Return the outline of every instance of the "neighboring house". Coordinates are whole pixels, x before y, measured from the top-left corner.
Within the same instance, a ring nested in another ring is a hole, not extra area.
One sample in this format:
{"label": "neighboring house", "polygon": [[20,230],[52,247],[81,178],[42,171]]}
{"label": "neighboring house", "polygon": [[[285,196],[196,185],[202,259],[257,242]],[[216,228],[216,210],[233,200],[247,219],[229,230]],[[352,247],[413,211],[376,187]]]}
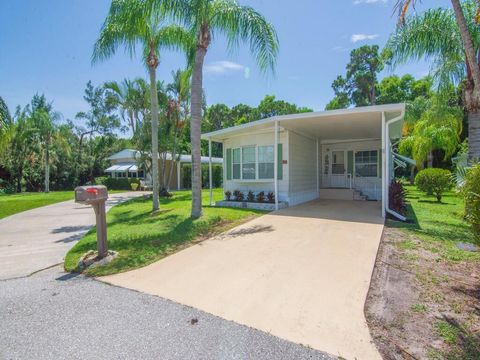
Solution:
{"label": "neighboring house", "polygon": [[393,104],[337,110],[277,116],[204,134],[202,139],[223,144],[224,170],[224,190],[233,192],[234,190],[275,192],[276,209],[281,201],[291,206],[319,198],[351,200],[375,200],[383,202],[383,216],[387,211],[392,213],[388,205],[388,186],[393,177],[394,166],[414,161],[403,157],[399,158],[392,150],[392,144],[401,138],[405,109],[405,104]]}
{"label": "neighboring house", "polygon": [[[144,180],[146,184],[151,184],[151,174],[143,169],[140,163],[140,152],[133,149],[125,149],[106,158],[111,161],[111,166],[104,170],[108,175],[114,178],[138,178]],[[170,180],[170,189],[181,189],[183,184],[183,170],[182,168],[184,164],[191,164],[192,160],[190,155],[179,155],[173,165],[174,166],[172,176]],[[172,155],[168,152],[166,155],[166,168],[169,170],[172,162]],[[212,164],[223,164],[223,159],[221,158],[212,157]],[[209,164],[209,157],[202,157],[201,160],[202,164]],[[159,166],[162,167],[162,159],[159,159]]]}

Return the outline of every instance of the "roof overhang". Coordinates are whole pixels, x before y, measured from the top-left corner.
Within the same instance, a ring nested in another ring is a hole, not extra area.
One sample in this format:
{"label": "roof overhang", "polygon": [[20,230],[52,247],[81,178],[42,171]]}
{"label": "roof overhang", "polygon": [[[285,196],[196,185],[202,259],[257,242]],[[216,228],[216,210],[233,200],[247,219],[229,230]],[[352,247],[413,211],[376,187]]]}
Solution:
{"label": "roof overhang", "polygon": [[[371,106],[336,110],[296,114],[272,117],[208,133],[202,134],[202,139],[222,142],[226,139],[231,137],[264,130],[269,131],[273,130],[274,123],[278,121],[279,126],[284,129],[296,132],[314,138],[318,138],[324,140],[337,140],[360,139],[381,138],[382,119],[389,120],[403,115],[405,111],[405,104],[394,104]],[[390,137],[401,137],[401,130],[403,121],[398,121],[391,130]]]}

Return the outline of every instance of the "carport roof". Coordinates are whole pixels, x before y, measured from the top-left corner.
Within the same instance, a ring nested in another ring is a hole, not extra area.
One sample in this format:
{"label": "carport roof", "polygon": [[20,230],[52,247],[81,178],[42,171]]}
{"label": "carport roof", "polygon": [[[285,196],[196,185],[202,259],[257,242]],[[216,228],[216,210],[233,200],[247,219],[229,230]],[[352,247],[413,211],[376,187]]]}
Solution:
{"label": "carport roof", "polygon": [[[259,131],[273,128],[273,124],[277,121],[282,128],[305,134],[309,136],[324,139],[333,139],[337,140],[354,139],[381,138],[381,131],[382,113],[386,114],[386,120],[402,115],[405,110],[405,103],[395,104],[381,105],[335,110],[276,116],[208,133],[202,134],[202,139],[221,142],[230,137],[236,135],[248,134],[252,131]],[[401,137],[401,122],[391,129],[394,133],[389,135],[395,137]]]}

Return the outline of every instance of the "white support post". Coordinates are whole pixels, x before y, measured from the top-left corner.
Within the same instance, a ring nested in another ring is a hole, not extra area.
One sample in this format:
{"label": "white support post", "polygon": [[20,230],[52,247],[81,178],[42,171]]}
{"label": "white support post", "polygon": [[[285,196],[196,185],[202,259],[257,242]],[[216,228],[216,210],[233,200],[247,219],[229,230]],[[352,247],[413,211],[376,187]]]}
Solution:
{"label": "white support post", "polygon": [[275,209],[277,212],[278,208],[278,157],[278,121],[275,121],[274,125],[274,183],[275,203]]}
{"label": "white support post", "polygon": [[210,137],[208,141],[209,151],[209,202],[211,207],[213,204],[213,194],[212,185],[213,187],[212,180],[212,142]]}
{"label": "white support post", "polygon": [[317,198],[319,195],[319,142],[317,137],[316,139],[316,184]]}
{"label": "white support post", "polygon": [[177,190],[180,190],[181,188],[181,165],[180,158],[177,163]]}
{"label": "white support post", "polygon": [[387,175],[385,163],[386,163],[386,147],[385,145],[387,136],[386,135],[385,112],[382,112],[382,137],[381,141],[382,147],[382,175],[381,173],[382,179],[382,217],[386,218],[386,197],[388,196],[388,192],[386,184],[386,173]]}

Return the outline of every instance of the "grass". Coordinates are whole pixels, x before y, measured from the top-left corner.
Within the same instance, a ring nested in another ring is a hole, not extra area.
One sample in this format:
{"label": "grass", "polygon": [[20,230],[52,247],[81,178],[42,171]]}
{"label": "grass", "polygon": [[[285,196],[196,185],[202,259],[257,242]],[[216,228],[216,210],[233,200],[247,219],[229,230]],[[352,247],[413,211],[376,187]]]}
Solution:
{"label": "grass", "polygon": [[[16,194],[4,194],[0,195],[0,219],[4,218],[11,215],[44,206],[53,204],[64,201],[71,200],[74,198],[74,193],[72,189],[68,191],[52,191],[48,193],[34,192],[27,192]],[[119,193],[124,191],[115,190],[113,191],[109,191],[109,193]]]}
{"label": "grass", "polygon": [[448,344],[455,344],[457,341],[458,336],[459,332],[459,329],[446,321],[437,321],[435,324],[435,329],[438,335]]}
{"label": "grass", "polygon": [[73,199],[74,195],[73,191],[55,191],[47,194],[43,193],[25,193],[6,195],[0,195],[0,219],[17,213],[36,208],[60,202]]}
{"label": "grass", "polygon": [[[480,260],[480,253],[461,250],[456,247],[457,243],[462,242],[475,243],[475,239],[469,225],[463,220],[464,206],[462,199],[453,191],[446,192],[442,198],[442,203],[437,202],[434,196],[429,196],[410,185],[406,185],[408,206],[407,211],[407,217],[413,220],[412,223],[405,223],[389,220],[388,226],[400,228],[417,237],[423,240],[423,246],[428,250],[449,261],[476,261]],[[407,241],[399,246],[406,249],[416,246],[409,241]]]}
{"label": "grass", "polygon": [[[178,191],[169,199],[161,199],[161,205],[160,212],[151,213],[151,199],[135,199],[114,207],[107,215],[108,237],[109,249],[119,252],[119,256],[112,262],[104,266],[87,269],[85,273],[89,275],[96,276],[117,273],[144,266],[156,261],[176,251],[202,236],[209,236],[226,230],[264,212],[247,209],[219,208],[207,206],[203,206],[203,214],[201,218],[194,220],[190,219],[191,191]],[[65,270],[70,271],[76,271],[79,259],[85,252],[96,249],[96,234],[93,228],[89,233],[76,244],[68,253],[65,259]],[[214,199],[219,200],[223,198],[222,189],[214,189]],[[203,204],[208,204],[208,191],[203,191]]]}

